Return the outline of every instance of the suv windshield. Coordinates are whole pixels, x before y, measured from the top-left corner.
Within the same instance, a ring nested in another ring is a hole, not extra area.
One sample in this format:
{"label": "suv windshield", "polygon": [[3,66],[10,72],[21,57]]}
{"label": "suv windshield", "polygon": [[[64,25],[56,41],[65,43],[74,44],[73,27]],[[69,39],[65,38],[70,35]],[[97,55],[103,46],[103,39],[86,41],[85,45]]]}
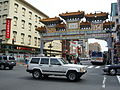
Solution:
{"label": "suv windshield", "polygon": [[59,58],[62,62],[64,64],[68,64],[67,61],[63,58]]}
{"label": "suv windshield", "polygon": [[9,60],[15,60],[15,58],[13,57],[9,57]]}

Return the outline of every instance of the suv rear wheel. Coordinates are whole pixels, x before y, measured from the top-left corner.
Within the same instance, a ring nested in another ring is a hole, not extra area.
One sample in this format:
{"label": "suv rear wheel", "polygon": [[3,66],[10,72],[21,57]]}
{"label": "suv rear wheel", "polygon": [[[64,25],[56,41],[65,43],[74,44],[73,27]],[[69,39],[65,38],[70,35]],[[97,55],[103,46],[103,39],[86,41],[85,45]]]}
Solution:
{"label": "suv rear wheel", "polygon": [[42,75],[40,71],[38,70],[34,70],[32,74],[35,79],[38,79],[42,77]]}
{"label": "suv rear wheel", "polygon": [[117,71],[116,69],[110,69],[109,72],[110,75],[116,75]]}
{"label": "suv rear wheel", "polygon": [[70,81],[74,81],[78,80],[78,76],[77,72],[73,71],[69,71],[67,75],[67,79]]}

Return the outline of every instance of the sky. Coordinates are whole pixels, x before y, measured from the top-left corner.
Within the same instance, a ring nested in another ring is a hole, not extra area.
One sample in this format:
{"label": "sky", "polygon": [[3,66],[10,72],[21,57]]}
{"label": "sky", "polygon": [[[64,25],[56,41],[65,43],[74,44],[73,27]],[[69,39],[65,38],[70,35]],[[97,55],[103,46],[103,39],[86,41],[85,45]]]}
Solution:
{"label": "sky", "polygon": [[[35,7],[47,15],[52,18],[52,17],[59,16],[59,14],[69,12],[77,12],[78,10],[80,11],[84,11],[86,14],[89,13],[102,12],[100,11],[105,12],[106,12],[110,14],[111,8],[111,3],[117,2],[117,0],[25,0]],[[107,44],[106,42],[102,40],[97,40],[93,39],[88,41],[90,42],[88,43],[98,42],[102,47],[102,51],[106,51],[107,49]]]}

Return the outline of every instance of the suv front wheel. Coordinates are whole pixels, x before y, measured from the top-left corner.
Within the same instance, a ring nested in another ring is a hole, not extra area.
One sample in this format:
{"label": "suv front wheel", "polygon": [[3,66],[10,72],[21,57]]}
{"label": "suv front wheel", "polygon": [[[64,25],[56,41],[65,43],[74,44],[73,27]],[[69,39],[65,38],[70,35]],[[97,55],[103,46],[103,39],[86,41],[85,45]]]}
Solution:
{"label": "suv front wheel", "polygon": [[76,71],[69,71],[67,75],[67,79],[70,81],[74,81],[78,80],[79,76],[78,78],[78,75]]}
{"label": "suv front wheel", "polygon": [[5,65],[3,64],[2,63],[1,68],[2,70],[6,69]]}
{"label": "suv front wheel", "polygon": [[38,79],[42,77],[42,75],[40,71],[38,70],[34,70],[32,74],[33,76],[33,78]]}

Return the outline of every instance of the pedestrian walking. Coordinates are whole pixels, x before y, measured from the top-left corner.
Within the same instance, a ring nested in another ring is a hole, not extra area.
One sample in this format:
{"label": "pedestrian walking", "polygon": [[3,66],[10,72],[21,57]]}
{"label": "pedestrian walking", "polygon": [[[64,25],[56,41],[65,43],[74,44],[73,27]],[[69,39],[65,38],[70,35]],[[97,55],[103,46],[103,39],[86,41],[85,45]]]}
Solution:
{"label": "pedestrian walking", "polygon": [[80,60],[78,56],[77,59],[77,64],[80,64]]}
{"label": "pedestrian walking", "polygon": [[69,63],[71,63],[71,58],[69,54],[68,55],[67,53],[66,58]]}
{"label": "pedestrian walking", "polygon": [[82,64],[80,61],[80,57],[78,55],[76,62],[77,60],[77,64]]}

